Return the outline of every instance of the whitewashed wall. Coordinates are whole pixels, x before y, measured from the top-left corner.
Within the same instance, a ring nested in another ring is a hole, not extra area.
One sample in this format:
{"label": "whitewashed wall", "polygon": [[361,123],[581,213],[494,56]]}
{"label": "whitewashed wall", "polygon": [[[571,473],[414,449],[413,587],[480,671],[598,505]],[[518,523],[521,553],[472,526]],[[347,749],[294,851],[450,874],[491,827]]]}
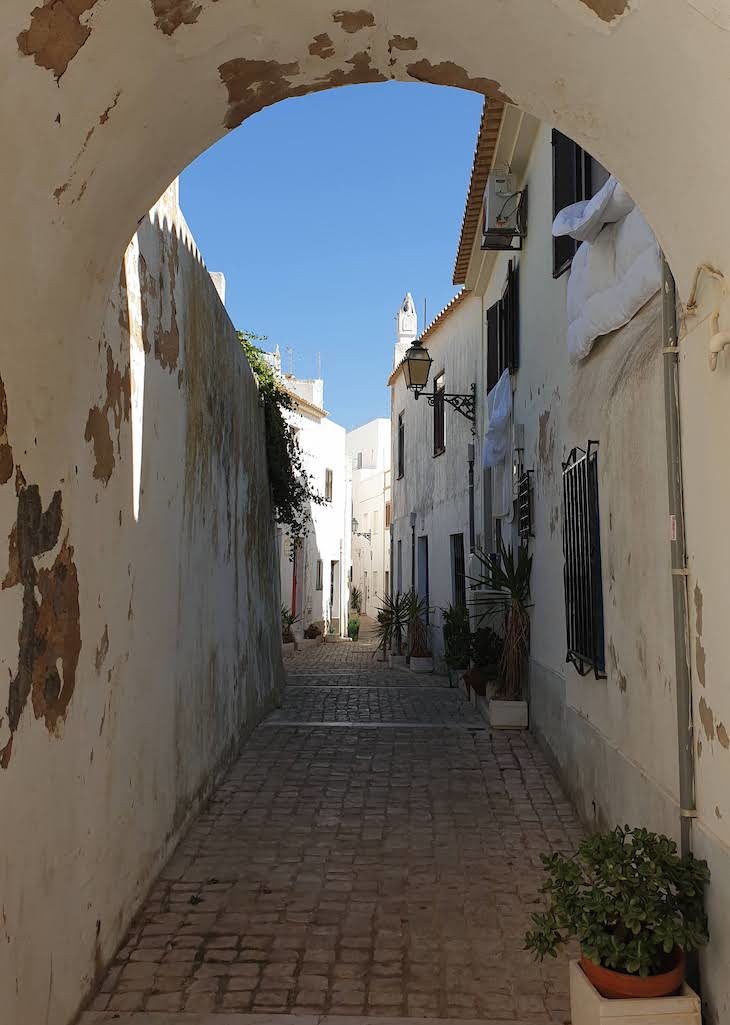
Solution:
{"label": "whitewashed wall", "polygon": [[[404,377],[400,371],[391,387],[391,414],[393,485],[393,515],[392,538],[394,589],[398,589],[398,545],[400,541],[402,571],[399,589],[409,591],[413,578],[419,590],[418,570],[412,575],[412,538],[410,515],[415,512],[416,565],[419,537],[429,537],[429,598],[431,609],[431,645],[437,658],[443,653],[442,612],[454,599],[453,590],[450,535],[463,533],[466,561],[469,556],[468,448],[473,440],[470,422],[447,404],[445,411],[445,452],[433,455],[433,411],[424,396],[416,400],[406,387]],[[477,382],[477,406],[484,406],[482,338],[482,301],[473,294],[446,315],[424,342],[434,360],[428,387],[432,387],[434,377],[444,371],[446,392],[468,392],[473,382]],[[403,478],[398,478],[398,416],[402,411],[405,425],[405,463]],[[476,491],[476,523],[480,514],[480,474],[477,466],[475,473]],[[484,421],[480,411],[479,422],[482,430]],[[478,441],[475,454],[479,458]]]}
{"label": "whitewashed wall", "polygon": [[[2,677],[0,800],[4,825],[0,851],[2,1022],[62,1025],[71,1020],[116,949],[129,921],[181,834],[281,685],[275,550],[263,441],[263,420],[255,382],[221,302],[178,208],[174,186],[141,224],[128,249],[98,337],[86,341],[86,357],[78,362],[73,393],[50,407],[27,435],[27,396],[16,378],[1,405],[0,444],[5,482],[0,489],[0,514],[11,530],[0,564],[0,670]],[[48,460],[49,438],[67,438],[62,461]],[[48,355],[63,376],[64,354],[60,348]]]}
{"label": "whitewashed wall", "polygon": [[[311,505],[309,527],[298,553],[296,611],[299,619],[294,628],[294,636],[301,637],[304,630],[313,623],[332,625],[336,635],[346,635],[349,586],[351,501],[346,462],[346,430],[339,425],[302,407],[288,414],[291,421],[299,430],[298,438],[305,472],[311,476],[313,489],[323,497],[325,493],[325,475],[327,468],[333,471],[332,502]],[[282,602],[289,608],[293,608],[293,566],[289,537],[284,533],[280,538],[280,575]],[[317,587],[317,560],[322,561],[322,588]],[[334,592],[331,596],[332,562],[337,563],[334,573]]]}
{"label": "whitewashed wall", "polygon": [[[363,597],[363,612],[372,618],[376,617],[390,572],[390,531],[386,527],[386,502],[390,500],[391,425],[389,419],[379,418],[349,432],[347,436],[347,461],[352,477],[352,521],[357,521],[357,533],[352,536],[352,584],[359,589]],[[362,464],[358,469],[358,455]],[[370,534],[369,538],[361,535]]]}
{"label": "whitewashed wall", "polygon": [[[535,470],[530,704],[531,726],[545,742],[585,820],[598,828],[618,822],[639,823],[679,837],[677,730],[666,464],[660,298],[656,297],[623,329],[603,338],[586,361],[574,368],[567,360],[565,309],[566,276],[552,280],[551,130],[543,125],[538,127],[523,180],[529,184],[528,239],[520,260],[521,365],[514,379],[514,417],[525,429],[526,466]],[[696,739],[698,817],[692,828],[696,852],[709,860],[714,877],[708,896],[712,941],[701,958],[708,1020],[722,1023],[730,1012],[730,989],[725,968],[730,961],[730,931],[726,911],[730,903],[730,738],[730,711],[725,684],[724,599],[730,556],[724,524],[727,498],[721,440],[730,432],[727,396],[730,362],[723,356],[714,376],[708,371],[707,352],[710,324],[688,322],[691,330],[681,341],[680,373],[691,620],[691,647]],[[599,482],[607,679],[582,678],[565,662],[561,466],[573,445],[585,446],[589,439],[599,441]],[[485,310],[502,292],[507,256],[499,255],[489,278],[487,259],[481,260]],[[701,285],[708,305],[717,285]],[[476,254],[470,274],[479,281]]]}

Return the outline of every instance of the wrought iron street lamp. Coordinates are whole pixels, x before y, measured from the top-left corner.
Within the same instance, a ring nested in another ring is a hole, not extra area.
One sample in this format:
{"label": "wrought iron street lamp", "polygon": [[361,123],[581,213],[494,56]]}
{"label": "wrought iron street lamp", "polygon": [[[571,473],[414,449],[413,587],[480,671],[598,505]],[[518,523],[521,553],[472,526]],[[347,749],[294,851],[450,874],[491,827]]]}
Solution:
{"label": "wrought iron street lamp", "polygon": [[470,391],[465,393],[426,392],[425,388],[427,384],[433,362],[428,351],[420,344],[416,343],[407,350],[404,357],[404,372],[407,388],[414,393],[414,398],[418,399],[421,394],[425,394],[429,405],[433,406],[437,396],[472,423],[472,433],[475,433],[476,405],[476,384],[472,384]]}

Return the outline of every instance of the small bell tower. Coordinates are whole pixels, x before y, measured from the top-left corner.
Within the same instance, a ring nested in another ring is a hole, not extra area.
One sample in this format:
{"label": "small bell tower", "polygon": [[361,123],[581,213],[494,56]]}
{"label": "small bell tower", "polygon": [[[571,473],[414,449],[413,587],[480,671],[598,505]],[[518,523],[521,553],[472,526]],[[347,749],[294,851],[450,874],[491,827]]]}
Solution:
{"label": "small bell tower", "polygon": [[394,368],[400,363],[409,347],[415,342],[418,334],[418,320],[414,302],[410,291],[405,297],[396,316],[396,342],[394,354]]}

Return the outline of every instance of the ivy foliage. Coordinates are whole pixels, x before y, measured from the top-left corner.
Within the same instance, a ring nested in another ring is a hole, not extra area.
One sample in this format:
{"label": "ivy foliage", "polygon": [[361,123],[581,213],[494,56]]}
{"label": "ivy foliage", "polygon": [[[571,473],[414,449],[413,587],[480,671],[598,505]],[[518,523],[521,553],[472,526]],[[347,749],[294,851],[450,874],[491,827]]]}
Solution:
{"label": "ivy foliage", "polygon": [[238,337],[258,385],[260,398],[264,409],[266,456],[273,505],[277,523],[287,528],[293,545],[300,543],[306,532],[311,504],[322,504],[324,500],[313,488],[311,476],[304,470],[301,451],[294,429],[284,415],[295,408],[295,401],[282,387],[275,371],[266,358],[266,353],[257,343],[265,341],[265,337],[239,330]]}
{"label": "ivy foliage", "polygon": [[643,829],[626,826],[585,838],[572,858],[559,853],[541,857],[548,877],[542,891],[549,898],[546,912],[532,915],[534,928],[526,934],[526,945],[540,960],[547,955],[556,956],[558,948],[574,937],[579,941],[584,955],[596,964],[614,970],[645,977],[666,971],[667,956],[677,947],[689,953],[708,941],[707,919],[704,908],[704,891],[710,877],[707,863],[692,856],[680,857],[673,839]]}

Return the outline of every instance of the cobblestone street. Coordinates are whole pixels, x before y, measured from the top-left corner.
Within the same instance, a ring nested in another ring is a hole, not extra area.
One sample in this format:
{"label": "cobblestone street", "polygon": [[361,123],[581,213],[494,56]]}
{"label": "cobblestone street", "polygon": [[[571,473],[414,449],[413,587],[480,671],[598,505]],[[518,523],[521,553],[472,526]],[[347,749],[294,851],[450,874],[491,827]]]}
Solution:
{"label": "cobblestone street", "polygon": [[[493,733],[444,678],[391,671],[375,660],[368,644],[329,643],[295,653],[287,662],[290,683],[283,706],[254,732],[222,786],[188,833],[149,896],[91,1007],[96,1011],[239,1012],[473,1019],[541,1025],[569,1020],[566,961],[535,964],[523,950],[523,934],[538,900],[541,852],[572,849],[582,833],[579,824],[530,733]],[[89,1022],[113,1019],[106,1014],[86,1017]]]}

